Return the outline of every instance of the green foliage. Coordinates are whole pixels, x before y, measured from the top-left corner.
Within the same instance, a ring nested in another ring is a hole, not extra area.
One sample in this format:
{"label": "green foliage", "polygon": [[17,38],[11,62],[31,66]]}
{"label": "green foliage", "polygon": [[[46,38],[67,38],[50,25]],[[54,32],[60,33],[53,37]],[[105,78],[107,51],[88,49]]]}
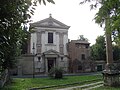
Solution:
{"label": "green foliage", "polygon": [[20,52],[19,48],[21,44],[22,40],[23,39],[25,38],[23,34],[24,32],[23,28],[21,27],[26,25],[26,23],[28,23],[32,13],[33,13],[33,9],[29,9],[32,4],[33,3],[29,0],[3,0],[5,1],[0,1],[0,13],[1,11],[0,20],[0,62],[2,67],[0,68],[4,69],[9,68],[7,69],[12,68],[13,68],[14,65],[16,61],[15,58],[15,57],[20,54],[18,53]]}
{"label": "green foliage", "polygon": [[[95,44],[91,46],[91,58],[94,60],[106,60],[106,51],[105,38],[104,36],[99,36],[98,38],[97,36],[96,43]],[[120,51],[120,46],[115,44],[115,46],[113,43],[113,58],[115,61],[120,60],[120,53],[119,55]]]}
{"label": "green foliage", "polygon": [[[29,34],[26,29],[27,23],[30,22],[31,15],[35,14],[34,13],[35,7],[38,1],[40,2],[41,1],[45,2],[45,0],[0,0],[0,31],[0,70],[8,69],[13,68],[14,65],[16,61],[15,58],[16,56],[20,55],[21,51],[21,45],[22,46],[22,50],[25,50],[24,45],[27,46],[26,43],[29,38]],[[55,3],[54,2],[53,0],[47,0],[47,2]],[[22,51],[22,52],[26,52],[24,51]]]}
{"label": "green foliage", "polygon": [[82,4],[88,2],[95,2],[94,3],[94,4],[92,3],[91,5],[91,9],[96,8],[98,7],[96,6],[100,6],[99,10],[96,14],[94,19],[96,20],[94,21],[102,27],[104,25],[105,25],[104,29],[105,29],[107,33],[109,33],[113,35],[114,41],[115,42],[120,45],[120,24],[119,26],[120,20],[120,0],[94,0],[96,1],[92,0],[84,0],[80,3]]}
{"label": "green foliage", "polygon": [[[42,1],[44,5],[46,5],[46,1],[44,0],[38,0],[41,5],[41,3]],[[47,2],[55,4],[56,3],[52,0],[47,0]]]}
{"label": "green foliage", "polygon": [[48,75],[53,78],[58,79],[63,77],[63,69],[59,67],[53,67],[55,68],[51,68]]}
{"label": "green foliage", "polygon": [[116,45],[113,45],[113,59],[116,61],[120,60],[120,46]]}
{"label": "green foliage", "polygon": [[106,60],[106,52],[105,41],[105,37],[103,36],[98,36],[96,40],[96,43],[95,44],[91,46],[91,58],[94,60]]}
{"label": "green foliage", "polygon": [[120,1],[118,0],[102,0],[102,2],[100,4],[102,5],[97,14],[96,15],[95,19],[96,23],[100,24],[102,26],[104,23],[105,25],[105,30],[108,32],[112,33],[114,40],[116,43],[120,42],[120,33],[119,35],[120,31],[120,25],[119,27],[120,19]]}

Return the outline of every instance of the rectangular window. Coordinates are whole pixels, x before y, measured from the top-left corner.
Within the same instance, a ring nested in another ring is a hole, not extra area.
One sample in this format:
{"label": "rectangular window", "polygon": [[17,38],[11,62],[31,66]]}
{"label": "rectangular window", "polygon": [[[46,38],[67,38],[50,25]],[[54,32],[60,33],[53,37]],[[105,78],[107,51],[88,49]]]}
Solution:
{"label": "rectangular window", "polygon": [[53,33],[48,33],[48,43],[53,43]]}
{"label": "rectangular window", "polygon": [[82,54],[81,57],[82,60],[85,60],[85,54]]}
{"label": "rectangular window", "polygon": [[86,48],[89,48],[89,45],[86,45]]}
{"label": "rectangular window", "polygon": [[76,48],[79,48],[80,46],[80,44],[79,43],[75,43]]}

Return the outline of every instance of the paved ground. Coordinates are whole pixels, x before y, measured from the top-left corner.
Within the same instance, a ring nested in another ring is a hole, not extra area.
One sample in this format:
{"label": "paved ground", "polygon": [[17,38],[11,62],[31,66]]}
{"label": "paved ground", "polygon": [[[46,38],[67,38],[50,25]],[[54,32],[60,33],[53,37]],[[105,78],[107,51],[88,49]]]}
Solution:
{"label": "paved ground", "polygon": [[103,84],[99,84],[101,85],[97,85],[93,87],[85,88],[87,89],[81,89],[84,90],[90,90],[103,86]]}
{"label": "paved ground", "polygon": [[80,90],[78,89],[83,90],[91,90],[95,88],[97,88],[103,86],[103,81],[99,81],[99,82],[92,83],[79,86],[70,87],[61,89],[55,89],[58,90]]}

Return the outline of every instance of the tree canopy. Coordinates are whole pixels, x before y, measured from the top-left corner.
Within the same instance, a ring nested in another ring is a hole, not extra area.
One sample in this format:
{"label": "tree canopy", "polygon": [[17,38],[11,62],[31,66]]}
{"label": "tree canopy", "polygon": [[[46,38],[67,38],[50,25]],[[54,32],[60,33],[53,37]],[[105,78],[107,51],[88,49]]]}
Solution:
{"label": "tree canopy", "polygon": [[[15,58],[19,53],[17,52],[21,51],[18,49],[20,48],[22,43],[24,42],[22,41],[26,39],[28,34],[27,33],[26,27],[28,22],[30,21],[31,15],[35,14],[34,13],[35,7],[37,4],[37,2],[41,3],[42,1],[46,6],[46,1],[44,0],[0,0],[0,13],[1,11],[0,16],[0,70],[2,70],[8,68],[12,68],[14,65],[16,61],[15,62]],[[54,1],[52,0],[47,0],[47,2],[54,3]]]}
{"label": "tree canopy", "polygon": [[105,37],[103,36],[98,36],[96,40],[96,43],[95,44],[91,46],[91,58],[95,60],[106,60],[106,54],[105,41]]}
{"label": "tree canopy", "polygon": [[[99,60],[97,61],[102,60],[106,60],[106,48],[105,37],[103,36],[98,36],[96,40],[96,43],[93,45],[92,45],[90,49],[91,49],[90,52],[91,50],[90,55],[91,53],[91,59],[94,60]],[[112,45],[113,49],[113,58],[115,61],[120,60],[120,53],[119,55],[120,51],[120,46],[115,44]]]}
{"label": "tree canopy", "polygon": [[[105,28],[104,29],[108,32],[106,33],[111,33],[113,35],[114,41],[118,44],[120,44],[120,25],[119,27],[120,19],[120,0],[84,0],[80,3],[82,4],[88,2],[96,2],[93,4],[91,4],[91,9],[96,8],[97,8],[98,4],[100,5],[99,11],[96,13],[95,18],[94,18],[96,23],[98,23],[101,27],[105,25]],[[107,19],[108,21],[109,19],[109,23],[107,20],[107,23],[105,23]]]}

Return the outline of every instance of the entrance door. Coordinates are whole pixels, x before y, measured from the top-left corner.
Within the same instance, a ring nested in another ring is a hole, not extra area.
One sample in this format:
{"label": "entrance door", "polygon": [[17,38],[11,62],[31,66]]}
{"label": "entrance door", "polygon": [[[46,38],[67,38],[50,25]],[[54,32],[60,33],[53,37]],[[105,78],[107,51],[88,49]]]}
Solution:
{"label": "entrance door", "polygon": [[54,67],[55,65],[55,58],[48,58],[48,71],[49,73],[50,69]]}

